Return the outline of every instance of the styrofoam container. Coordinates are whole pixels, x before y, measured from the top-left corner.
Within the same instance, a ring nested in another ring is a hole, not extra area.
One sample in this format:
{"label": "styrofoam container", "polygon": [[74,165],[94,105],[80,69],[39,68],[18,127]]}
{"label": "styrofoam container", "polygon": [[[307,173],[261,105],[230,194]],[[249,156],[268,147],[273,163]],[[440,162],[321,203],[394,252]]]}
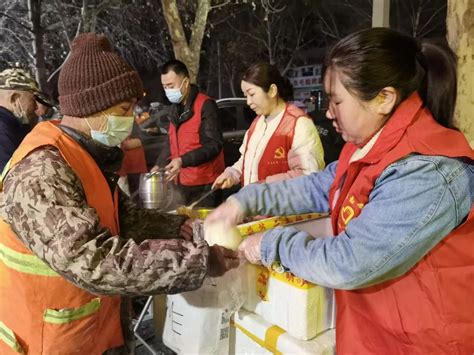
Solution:
{"label": "styrofoam container", "polygon": [[327,331],[308,341],[300,340],[293,337],[282,329],[266,321],[261,317],[253,313],[243,310],[234,314],[234,319],[230,331],[229,354],[260,354],[264,355],[273,354],[307,354],[330,355],[335,354],[335,330],[333,329]]}
{"label": "styrofoam container", "polygon": [[201,354],[228,355],[230,318],[234,312],[240,308],[243,302],[241,271],[234,268],[219,278],[205,278],[202,287],[196,290],[167,296],[167,309],[163,335],[163,343],[178,354]]}
{"label": "styrofoam container", "polygon": [[[314,338],[317,334],[321,333],[335,326],[335,303],[333,290],[310,283],[289,273],[279,273],[261,266],[247,265],[244,285],[247,298],[242,307],[259,315],[265,320],[282,328],[297,339],[306,340]],[[333,235],[329,217],[292,224],[296,228],[306,231],[315,237]]]}
{"label": "styrofoam container", "polygon": [[168,295],[167,300],[167,310],[162,340],[164,344],[178,354],[228,354],[229,336],[229,322],[231,314],[225,309],[217,307],[203,307],[194,305],[182,294]]}
{"label": "styrofoam container", "polygon": [[320,333],[335,326],[335,306],[333,290],[309,283],[288,273],[280,274],[261,266],[247,265],[247,283],[246,290],[247,298],[243,306],[246,310],[256,313],[271,323],[279,326],[288,332],[297,339],[308,340]]}

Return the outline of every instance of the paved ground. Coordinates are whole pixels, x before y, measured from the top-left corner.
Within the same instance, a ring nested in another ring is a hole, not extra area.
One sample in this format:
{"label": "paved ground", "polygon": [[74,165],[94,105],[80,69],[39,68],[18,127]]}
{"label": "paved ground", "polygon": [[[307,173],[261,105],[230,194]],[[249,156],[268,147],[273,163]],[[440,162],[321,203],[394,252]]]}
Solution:
{"label": "paved ground", "polygon": [[[163,344],[161,340],[161,336],[157,335],[155,329],[153,318],[153,314],[152,307],[150,307],[145,314],[140,326],[138,330],[138,334],[145,340],[148,345],[152,347],[154,354],[165,355],[174,355],[175,353],[170,349]],[[149,297],[137,297],[132,300],[132,304],[137,318],[141,313],[144,308],[147,301]],[[135,350],[134,355],[149,355],[153,354],[144,344],[137,339],[135,341]],[[132,321],[134,325],[136,321]]]}
{"label": "paved ground", "polygon": [[[144,339],[154,350],[156,354],[163,355],[173,355],[177,354],[164,345],[159,337],[155,335],[155,331],[154,329],[153,322],[150,318],[150,320],[144,321],[139,329],[139,333]],[[151,355],[152,353],[143,345],[138,341],[135,350],[135,355]]]}

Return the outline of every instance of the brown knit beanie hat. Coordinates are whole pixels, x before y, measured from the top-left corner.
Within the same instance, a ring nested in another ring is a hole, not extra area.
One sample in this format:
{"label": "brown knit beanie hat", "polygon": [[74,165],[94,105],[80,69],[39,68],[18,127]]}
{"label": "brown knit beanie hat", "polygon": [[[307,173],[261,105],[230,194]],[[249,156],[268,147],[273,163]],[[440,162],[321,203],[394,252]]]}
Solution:
{"label": "brown knit beanie hat", "polygon": [[84,33],[74,39],[69,57],[64,64],[59,76],[58,87],[60,108],[62,114],[77,117],[85,117],[109,108],[119,103],[136,97],[140,98],[143,93],[143,85],[138,73],[134,70],[118,55],[114,52],[108,39],[103,35],[98,35],[94,33]]}

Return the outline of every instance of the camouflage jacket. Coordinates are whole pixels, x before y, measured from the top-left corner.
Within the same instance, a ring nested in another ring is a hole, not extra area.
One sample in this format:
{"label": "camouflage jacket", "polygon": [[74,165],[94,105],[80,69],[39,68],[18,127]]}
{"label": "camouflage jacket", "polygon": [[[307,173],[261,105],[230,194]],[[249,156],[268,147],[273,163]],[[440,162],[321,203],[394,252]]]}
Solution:
{"label": "camouflage jacket", "polygon": [[176,293],[199,288],[207,271],[208,245],[204,242],[198,243],[188,242],[178,237],[179,230],[183,222],[183,217],[138,208],[121,198],[119,212],[121,236],[111,235],[110,231],[100,225],[98,216],[93,208],[87,205],[83,188],[78,178],[60,155],[59,151],[52,147],[35,150],[11,169],[4,181],[4,191],[0,195],[0,217],[9,224],[17,235],[30,250],[43,260],[54,270],[76,285],[93,293],[115,295],[146,295],[164,293]]}

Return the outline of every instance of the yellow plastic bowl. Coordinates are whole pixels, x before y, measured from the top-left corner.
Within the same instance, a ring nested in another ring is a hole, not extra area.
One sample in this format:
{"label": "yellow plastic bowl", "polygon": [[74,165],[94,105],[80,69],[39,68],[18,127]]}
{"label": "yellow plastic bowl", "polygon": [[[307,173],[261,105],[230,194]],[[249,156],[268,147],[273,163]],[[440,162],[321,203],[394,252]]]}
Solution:
{"label": "yellow plastic bowl", "polygon": [[202,208],[200,207],[191,209],[183,206],[177,208],[177,214],[184,215],[188,216],[189,218],[196,219],[204,219],[214,210],[211,208]]}

